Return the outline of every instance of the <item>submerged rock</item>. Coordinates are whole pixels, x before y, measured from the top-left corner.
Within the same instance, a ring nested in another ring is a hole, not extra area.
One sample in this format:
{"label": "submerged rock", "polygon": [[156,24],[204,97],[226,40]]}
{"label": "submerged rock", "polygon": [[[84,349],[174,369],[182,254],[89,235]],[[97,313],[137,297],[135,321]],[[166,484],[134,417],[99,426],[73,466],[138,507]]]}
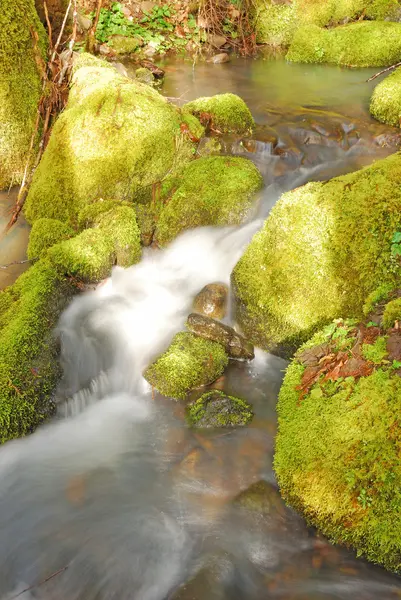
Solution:
{"label": "submerged rock", "polygon": [[163,395],[179,399],[184,399],[190,390],[213,382],[222,374],[228,363],[228,357],[223,347],[218,343],[206,340],[191,333],[181,332],[176,335],[168,349],[144,373],[145,379]]}
{"label": "submerged rock", "polygon": [[194,312],[217,319],[223,319],[227,311],[228,295],[229,289],[227,285],[222,283],[211,283],[204,287],[195,298],[193,305]]}
{"label": "submerged rock", "polygon": [[251,360],[254,358],[254,347],[249,341],[239,334],[231,327],[220,322],[210,317],[193,313],[189,315],[186,324],[187,328],[193,333],[205,339],[212,340],[221,344],[231,358]]}
{"label": "submerged rock", "polygon": [[370,109],[371,115],[380,122],[399,127],[401,126],[400,120],[401,116],[401,69],[397,68],[392,74],[388,76],[376,86],[371,97]]}
{"label": "submerged rock", "polygon": [[265,348],[284,354],[289,354],[323,324],[341,314],[347,317],[361,316],[365,297],[380,284],[395,284],[401,273],[401,267],[391,253],[391,239],[401,225],[401,155],[395,154],[359,171],[321,183],[313,182],[284,194],[274,207],[260,232],[256,234],[234,270],[232,279],[237,321],[250,340]]}
{"label": "submerged rock", "polygon": [[37,262],[18,278],[13,285],[0,292],[0,443],[28,434],[42,421],[51,414],[53,407],[51,398],[54,387],[61,373],[57,358],[57,345],[52,332],[61,311],[72,295],[71,288],[45,258]]}
{"label": "submerged rock", "polygon": [[229,93],[224,94],[220,94],[210,97],[202,97],[188,103],[183,106],[183,110],[199,117],[206,114],[211,120],[211,126],[222,133],[236,132],[240,134],[251,133],[255,126],[253,118],[246,104],[239,96]]}
{"label": "submerged rock", "polygon": [[163,204],[158,218],[155,235],[155,239],[160,246],[165,246],[182,231],[200,226],[213,225],[235,225],[243,222],[251,210],[255,194],[263,185],[262,176],[252,162],[243,158],[223,156],[211,156],[197,159],[184,168],[180,174],[167,178],[163,183],[161,191]]}
{"label": "submerged rock", "polygon": [[149,85],[153,85],[155,81],[155,78],[153,74],[149,69],[143,67],[139,68],[135,71],[135,79],[140,82]]}
{"label": "submerged rock", "polygon": [[[0,171],[0,190],[21,182],[29,152],[33,132],[37,115],[37,108],[41,94],[41,69],[46,57],[47,37],[36,12],[33,0],[2,0],[0,15]],[[34,147],[39,140],[38,135]]]}
{"label": "submerged rock", "polygon": [[285,59],[293,62],[310,63],[326,63],[352,67],[376,67],[387,66],[399,61],[401,54],[401,23],[374,21],[362,21],[357,23],[353,23],[330,29],[324,29],[314,25],[302,26],[296,33]]}
{"label": "submerged rock", "polygon": [[227,395],[219,390],[211,390],[203,395],[195,401],[190,403],[187,407],[187,418],[190,425],[196,428],[207,428],[230,427],[243,426],[249,423],[253,417],[253,413],[251,405],[242,399]]}
{"label": "submerged rock", "polygon": [[[401,330],[393,326],[401,316],[399,290],[386,296],[390,302],[379,307],[379,312],[388,314],[381,327],[372,326],[372,319],[376,318],[377,308],[361,323],[338,320],[318,333],[304,345],[288,367],[278,401],[279,429],[276,441],[275,470],[283,497],[331,540],[354,548],[369,559],[390,569],[399,571],[401,567],[401,525],[399,491],[401,483],[399,457],[401,450],[401,432],[399,418],[399,404],[401,396],[400,358],[401,354]],[[381,294],[376,294],[377,302],[381,301]]]}
{"label": "submerged rock", "polygon": [[[180,110],[165,100],[157,91],[146,85],[120,76],[111,65],[92,56],[83,54],[79,56],[75,65],[71,91],[66,110],[60,114],[53,128],[47,148],[35,173],[25,206],[26,217],[32,224],[37,218],[48,217],[73,222],[81,209],[100,198],[147,202],[151,200],[153,184],[159,183],[168,173],[174,172],[193,157],[194,144],[189,135],[182,132],[180,126],[183,122]],[[201,127],[193,116],[191,123],[185,123],[189,131],[194,123]]]}

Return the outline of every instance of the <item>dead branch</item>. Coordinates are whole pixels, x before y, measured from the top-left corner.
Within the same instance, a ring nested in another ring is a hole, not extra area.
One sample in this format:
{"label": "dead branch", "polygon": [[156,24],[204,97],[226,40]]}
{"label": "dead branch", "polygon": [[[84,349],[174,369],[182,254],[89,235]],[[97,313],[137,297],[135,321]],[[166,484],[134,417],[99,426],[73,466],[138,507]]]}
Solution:
{"label": "dead branch", "polygon": [[68,565],[64,567],[55,572],[37,584],[34,584],[26,588],[17,594],[11,597],[10,600],[14,600],[20,596],[28,591],[45,583],[49,581],[55,577],[68,569],[69,565]]}
{"label": "dead branch", "polygon": [[381,75],[400,66],[401,66],[401,62],[399,62],[395,64],[382,70],[371,77],[367,80],[365,81],[368,82],[369,82],[375,79]]}
{"label": "dead branch", "polygon": [[17,265],[25,264],[31,262],[38,260],[38,259],[36,256],[35,258],[22,260],[23,261],[14,261],[10,263],[4,265],[0,265],[0,269],[5,270],[12,266]]}
{"label": "dead branch", "polygon": [[100,14],[103,4],[103,0],[98,0],[97,2],[97,6],[96,10],[95,19],[91,28],[89,32],[88,33],[87,43],[89,52],[93,52],[95,47],[96,39],[96,32],[100,16]]}
{"label": "dead branch", "polygon": [[44,0],[44,9],[46,21],[48,29],[49,48],[53,47],[52,46],[52,30],[49,18],[48,10],[46,1]]}

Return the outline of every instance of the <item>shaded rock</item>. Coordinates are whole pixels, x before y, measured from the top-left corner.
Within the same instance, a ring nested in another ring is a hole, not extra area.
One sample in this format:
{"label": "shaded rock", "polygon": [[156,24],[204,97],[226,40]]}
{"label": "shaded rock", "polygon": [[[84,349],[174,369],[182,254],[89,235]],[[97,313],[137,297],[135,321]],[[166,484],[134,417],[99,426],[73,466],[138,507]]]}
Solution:
{"label": "shaded rock", "polygon": [[398,362],[401,361],[401,331],[393,331],[390,335],[387,341],[387,348],[389,359],[394,360]]}
{"label": "shaded rock", "polygon": [[231,358],[252,360],[254,357],[254,347],[248,340],[238,333],[231,327],[209,317],[202,315],[193,313],[189,315],[186,324],[187,328],[193,333],[205,339],[217,342],[223,346],[228,354]]}
{"label": "shaded rock", "polygon": [[216,48],[219,48],[223,46],[226,42],[227,41],[226,37],[216,34],[208,34],[207,37],[207,42],[212,46]]}
{"label": "shaded rock", "polygon": [[138,68],[135,72],[135,78],[142,83],[149,85],[150,85],[154,84],[155,78],[153,74],[149,69],[142,67],[143,68]]}
{"label": "shaded rock", "polygon": [[225,63],[230,61],[230,56],[226,53],[221,53],[216,55],[215,55],[209,59],[208,60],[207,62],[215,64],[220,64]]}
{"label": "shaded rock", "polygon": [[145,379],[163,395],[179,399],[183,399],[191,389],[212,383],[222,374],[228,363],[228,357],[223,347],[217,343],[186,332],[181,332],[176,335],[168,349],[144,373]]}
{"label": "shaded rock", "polygon": [[165,71],[150,61],[145,59],[141,61],[141,66],[144,68],[149,70],[153,75],[156,79],[161,79],[165,76]]}
{"label": "shaded rock", "polygon": [[242,399],[227,395],[219,390],[211,390],[187,406],[187,418],[190,425],[196,428],[213,428],[243,426],[249,423],[253,417],[253,413],[251,405]]}
{"label": "shaded rock", "polygon": [[285,517],[286,509],[277,487],[270,483],[264,480],[260,480],[252,485],[248,488],[240,493],[233,501],[233,505],[247,512],[252,513],[257,517],[261,519],[268,517],[276,516],[281,517]]}
{"label": "shaded rock", "polygon": [[230,596],[226,588],[235,576],[235,566],[228,554],[220,553],[217,555],[210,556],[196,573],[186,582],[178,587],[178,588],[168,600],[206,600],[229,600]]}
{"label": "shaded rock", "polygon": [[213,283],[205,286],[195,298],[193,305],[194,312],[217,319],[222,319],[226,315],[229,289],[227,285],[222,283]]}
{"label": "shaded rock", "polygon": [[129,76],[128,72],[126,68],[123,64],[119,62],[115,62],[114,65],[113,65],[116,70],[121,76],[129,78]]}

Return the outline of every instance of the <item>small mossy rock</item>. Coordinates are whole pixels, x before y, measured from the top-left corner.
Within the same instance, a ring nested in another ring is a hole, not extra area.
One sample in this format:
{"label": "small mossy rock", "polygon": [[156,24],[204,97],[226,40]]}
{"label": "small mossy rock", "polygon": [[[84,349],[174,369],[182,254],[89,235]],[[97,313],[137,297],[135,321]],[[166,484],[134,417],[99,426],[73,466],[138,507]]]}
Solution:
{"label": "small mossy rock", "polygon": [[401,68],[397,68],[392,74],[387,77],[376,86],[371,97],[370,107],[370,111],[373,117],[379,121],[393,126],[400,127],[401,123]]}
{"label": "small mossy rock", "polygon": [[193,313],[189,315],[186,324],[187,328],[193,333],[205,339],[211,340],[220,343],[225,349],[228,355],[232,358],[250,360],[254,359],[254,347],[249,341],[239,334],[231,327],[220,322],[208,316],[200,314]]}
{"label": "small mossy rock", "polygon": [[145,371],[144,376],[146,380],[162,394],[177,399],[184,399],[189,391],[195,388],[209,384],[216,380],[223,372],[228,363],[228,357],[222,346],[216,342],[205,340],[198,336],[182,331],[175,336],[170,346],[163,355]]}
{"label": "small mossy rock", "polygon": [[205,286],[196,296],[193,303],[193,311],[200,314],[216,319],[223,319],[225,316],[227,311],[228,297],[229,289],[227,285],[222,283],[212,283]]}
{"label": "small mossy rock", "polygon": [[[126,267],[139,261],[141,256],[140,233],[136,220],[134,207],[115,204],[109,211],[96,213],[89,216],[89,210],[80,213],[82,219],[89,219],[96,226],[85,230],[73,238],[55,245],[49,251],[48,255],[50,259],[60,272],[79,278],[86,282],[97,282],[110,275],[111,267],[115,264]],[[97,209],[97,205],[91,205],[87,208]],[[101,207],[111,206],[110,202]]]}
{"label": "small mossy rock", "polygon": [[251,513],[261,519],[272,517],[277,517],[281,518],[285,516],[286,512],[286,508],[282,500],[277,487],[266,481],[260,480],[245,490],[239,493],[233,501],[233,505],[244,511]]}
{"label": "small mossy rock", "polygon": [[37,109],[41,93],[41,70],[44,66],[47,44],[45,32],[36,12],[33,0],[2,0],[0,15],[0,176],[0,190],[21,182],[29,152],[33,132],[37,115]]}
{"label": "small mossy rock", "polygon": [[195,401],[190,403],[187,407],[187,420],[191,427],[198,428],[212,428],[245,426],[253,419],[253,413],[251,405],[242,399],[227,395],[223,392],[218,390],[211,390],[203,395]]}
{"label": "small mossy rock", "polygon": [[[275,470],[283,498],[306,517],[309,522],[321,530],[331,541],[354,547],[361,554],[372,561],[399,572],[401,568],[401,502],[399,494],[401,471],[399,457],[401,450],[401,431],[399,423],[399,407],[401,395],[401,376],[395,356],[401,356],[401,330],[368,327],[363,323],[358,325],[338,320],[317,334],[302,347],[288,368],[280,391],[278,405],[279,426],[274,463]],[[388,357],[383,350],[387,338]],[[365,352],[370,345],[372,353]],[[316,362],[310,361],[314,353]]]}
{"label": "small mossy rock", "polygon": [[27,255],[29,259],[38,258],[49,249],[49,248],[58,243],[74,236],[75,234],[74,230],[68,225],[56,219],[44,218],[36,221],[31,229],[27,251]]}
{"label": "small mossy rock", "polygon": [[0,443],[28,434],[52,412],[51,396],[58,378],[61,374],[57,358],[57,349],[52,330],[61,311],[72,294],[72,290],[45,258],[37,262],[11,286],[0,292]]}
{"label": "small mossy rock", "polygon": [[75,65],[68,105],[55,122],[46,150],[34,176],[25,205],[25,216],[31,224],[38,218],[47,217],[73,222],[83,208],[101,198],[132,201],[134,199],[146,202],[151,200],[153,184],[160,182],[167,174],[173,172],[193,157],[194,144],[188,135],[180,130],[182,120],[180,110],[168,102],[153,88],[121,76],[102,60],[82,54]]}
{"label": "small mossy rock", "polygon": [[320,28],[314,25],[303,26],[297,30],[285,59],[293,62],[310,63],[325,63],[351,67],[378,67],[390,65],[401,60],[401,23],[374,21],[362,21],[329,29]]}
{"label": "small mossy rock", "polygon": [[153,85],[155,81],[155,78],[153,74],[149,69],[143,67],[139,68],[135,71],[135,78],[142,83],[149,85]]}
{"label": "small mossy rock", "polygon": [[108,44],[117,55],[125,55],[134,53],[142,44],[141,40],[137,38],[120,35],[114,35],[108,38]]}
{"label": "small mossy rock", "polygon": [[243,134],[252,132],[255,126],[255,123],[249,109],[245,103],[239,96],[229,93],[207,97],[199,98],[184,105],[182,109],[198,117],[204,113],[211,116],[213,127],[223,133],[235,132],[233,133]]}
{"label": "small mossy rock", "polygon": [[157,223],[155,238],[159,246],[165,246],[184,230],[207,225],[237,225],[244,221],[251,209],[256,192],[263,186],[263,179],[258,170],[252,162],[244,158],[223,156],[202,157],[189,164],[178,176],[168,178],[162,188],[162,198],[164,202]]}
{"label": "small mossy rock", "polygon": [[381,285],[395,286],[401,275],[400,265],[391,254],[391,242],[394,232],[399,230],[401,222],[401,154],[395,154],[359,171],[321,183],[310,183],[283,195],[271,212],[262,230],[255,235],[233,272],[232,280],[237,320],[248,339],[264,348],[288,356],[317,329],[340,314],[357,318],[361,316],[366,296]]}

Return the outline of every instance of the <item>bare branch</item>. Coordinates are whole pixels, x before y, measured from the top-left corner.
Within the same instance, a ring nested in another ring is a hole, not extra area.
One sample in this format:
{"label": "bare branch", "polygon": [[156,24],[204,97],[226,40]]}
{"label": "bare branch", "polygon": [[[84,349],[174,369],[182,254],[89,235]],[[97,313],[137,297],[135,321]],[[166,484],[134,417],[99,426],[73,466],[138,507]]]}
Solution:
{"label": "bare branch", "polygon": [[371,77],[367,80],[365,81],[368,82],[369,82],[375,79],[381,75],[400,66],[401,66],[401,62],[399,62],[387,68],[383,70],[382,70]]}

